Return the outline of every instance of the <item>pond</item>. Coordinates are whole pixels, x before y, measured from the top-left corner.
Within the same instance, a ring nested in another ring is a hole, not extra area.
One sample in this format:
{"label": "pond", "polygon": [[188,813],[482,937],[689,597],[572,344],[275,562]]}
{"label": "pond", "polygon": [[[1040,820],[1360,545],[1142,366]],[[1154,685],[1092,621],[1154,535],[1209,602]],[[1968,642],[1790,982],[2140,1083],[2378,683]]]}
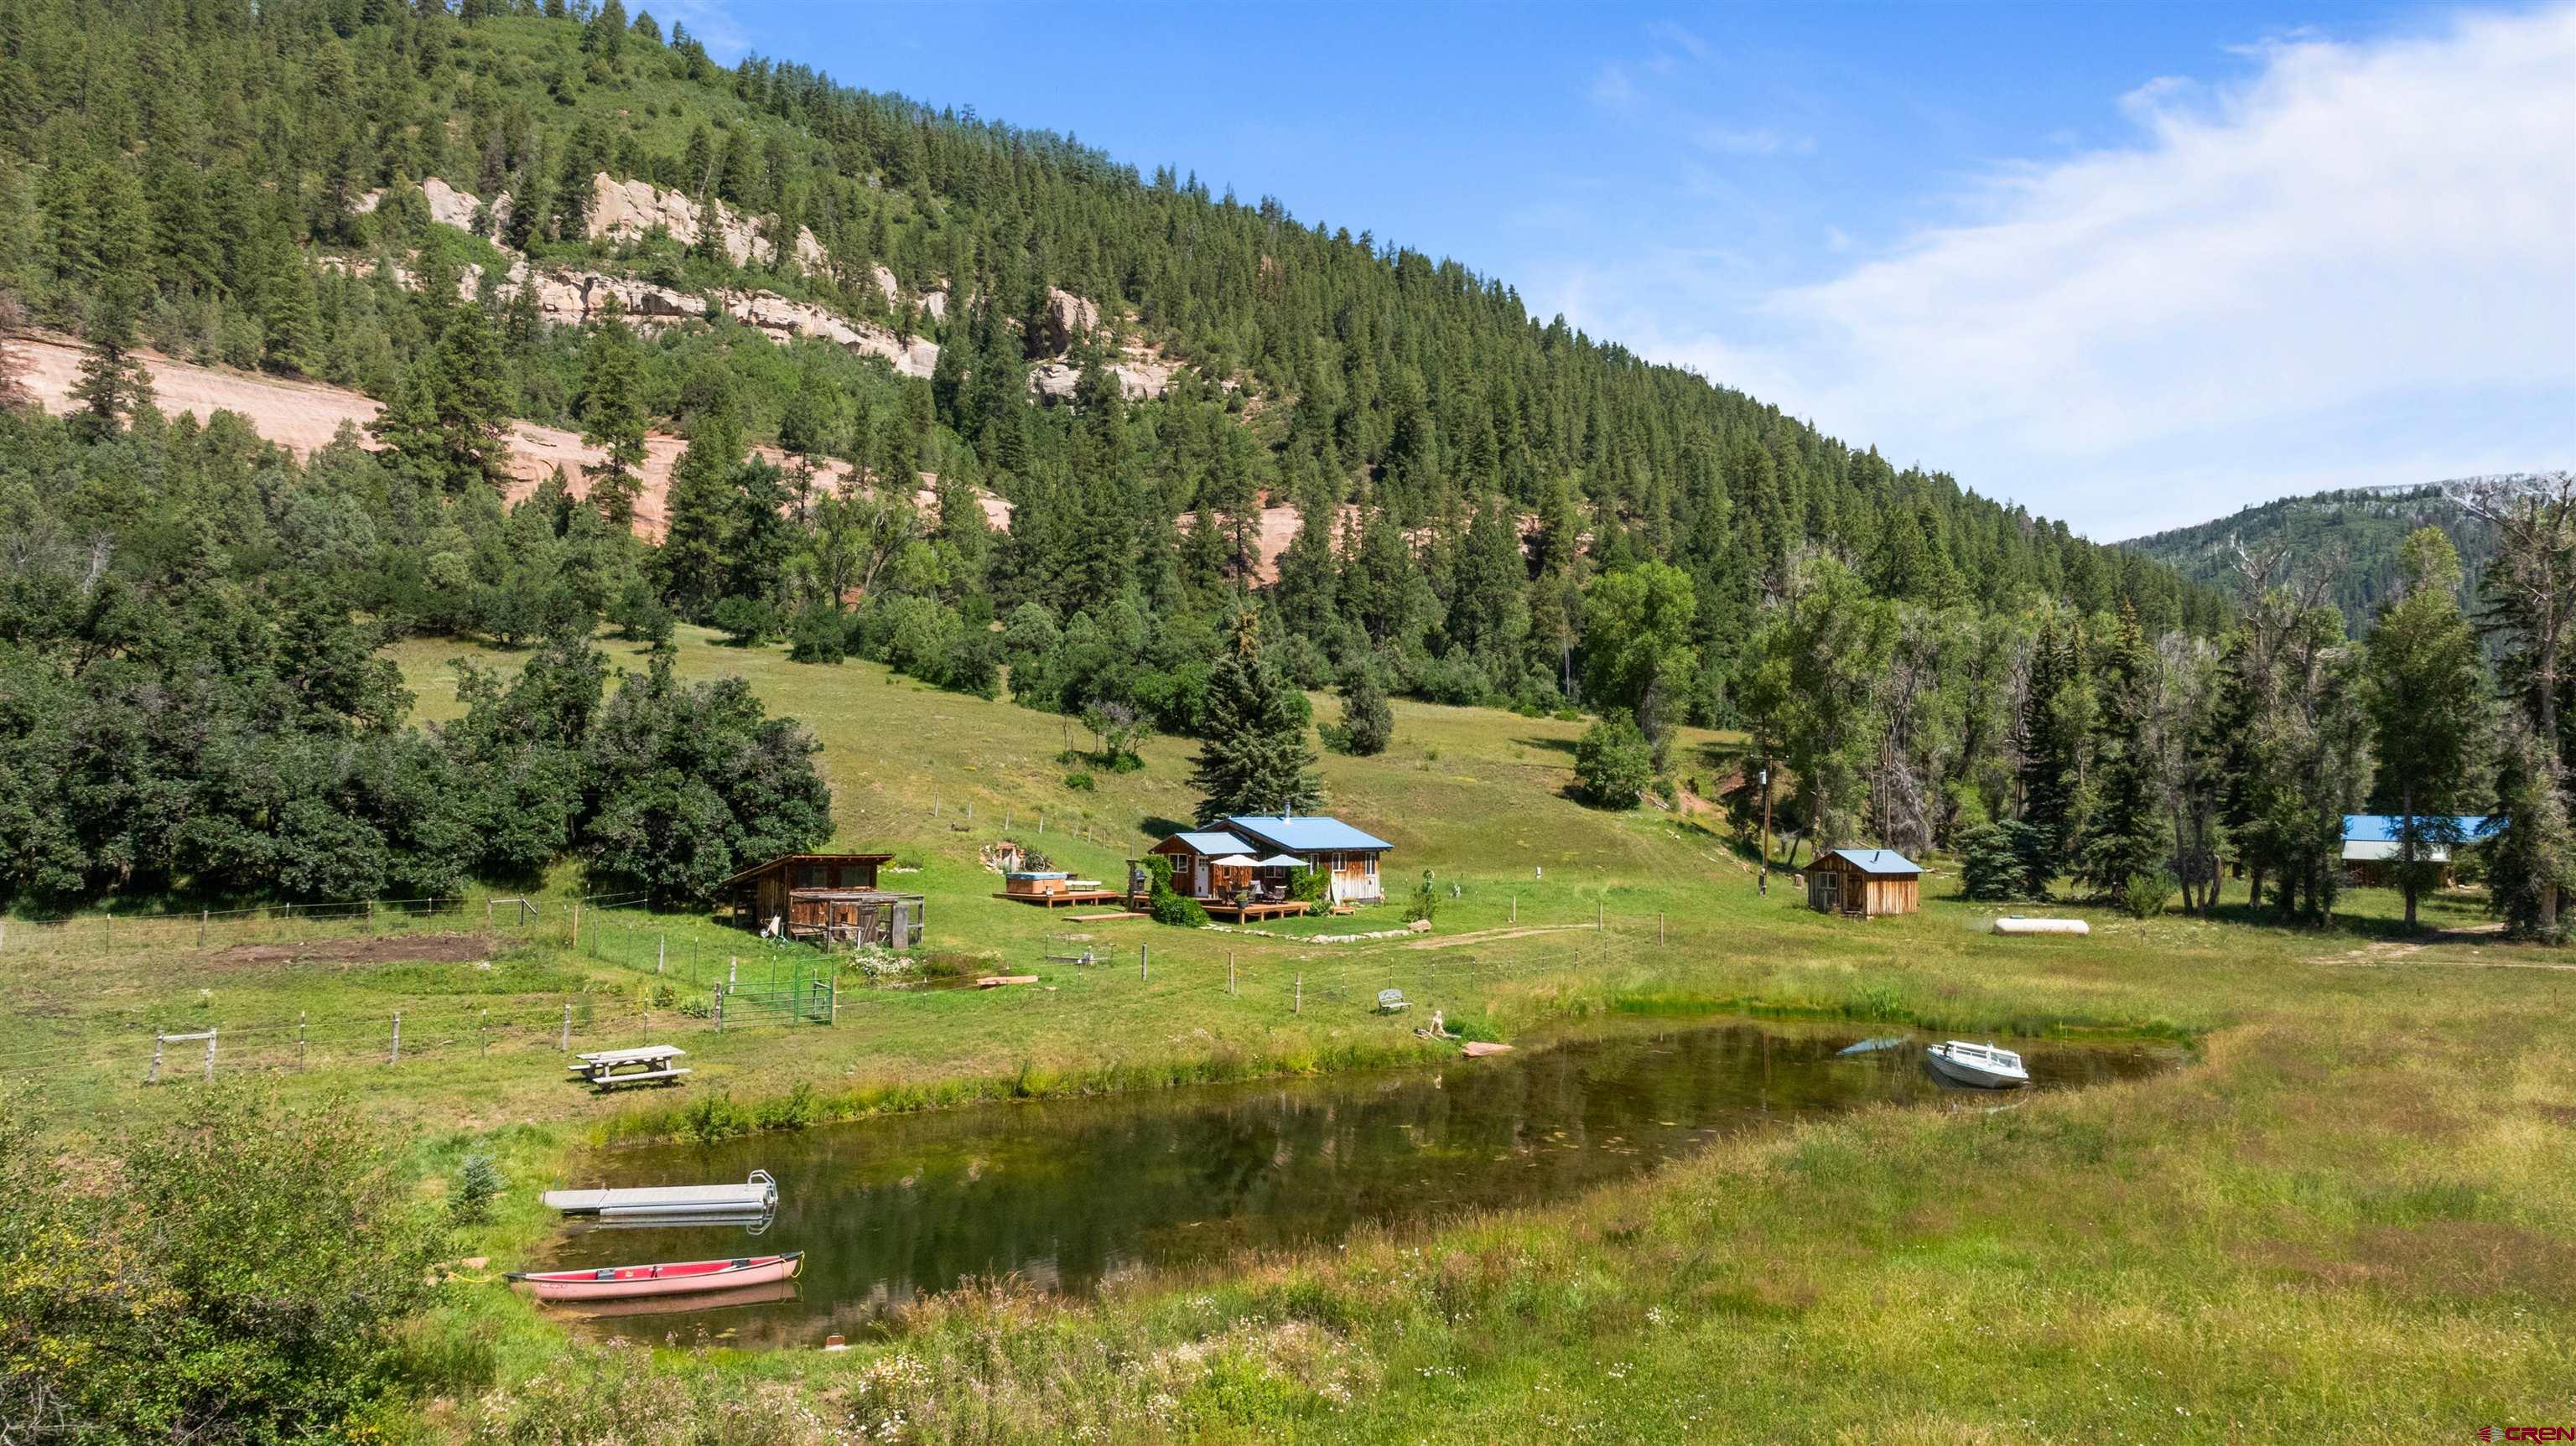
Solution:
{"label": "pond", "polygon": [[[1431,1068],[906,1115],[703,1145],[659,1144],[607,1150],[587,1161],[577,1186],[728,1182],[765,1168],[779,1180],[780,1210],[756,1236],[739,1225],[633,1229],[567,1226],[540,1268],[559,1269],[805,1251],[802,1279],[767,1298],[625,1301],[592,1318],[597,1329],[640,1339],[810,1346],[831,1332],[860,1335],[914,1296],[952,1289],[970,1277],[1014,1275],[1047,1289],[1084,1294],[1115,1271],[1211,1263],[1241,1251],[1327,1244],[1366,1224],[1415,1222],[1469,1209],[1529,1205],[1634,1175],[1724,1135],[1884,1101],[1987,1110],[2017,1097],[1949,1086],[1926,1067],[1921,1037],[1845,1054],[1866,1031],[1730,1022],[1629,1030]],[[2181,1061],[2177,1047],[2006,1041],[2023,1052],[2039,1091],[2149,1074]]]}

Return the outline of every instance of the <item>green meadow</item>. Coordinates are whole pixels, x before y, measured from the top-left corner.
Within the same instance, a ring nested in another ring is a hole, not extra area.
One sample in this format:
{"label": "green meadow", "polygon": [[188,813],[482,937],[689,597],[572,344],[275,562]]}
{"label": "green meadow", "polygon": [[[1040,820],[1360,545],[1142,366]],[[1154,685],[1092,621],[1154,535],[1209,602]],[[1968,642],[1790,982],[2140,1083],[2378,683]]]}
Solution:
{"label": "green meadow", "polygon": [[[867,663],[811,668],[683,630],[681,674],[737,673],[821,738],[841,847],[894,853],[887,885],[927,895],[929,971],[1036,974],[1040,983],[986,991],[880,983],[801,947],[772,948],[702,917],[588,903],[569,872],[515,906],[258,922],[94,916],[49,929],[13,921],[0,948],[0,1062],[57,1130],[97,1135],[174,1110],[202,1086],[202,1044],[169,1044],[159,1085],[144,1085],[155,1033],[218,1032],[217,1084],[348,1103],[410,1140],[424,1195],[442,1194],[466,1153],[496,1152],[512,1187],[497,1218],[455,1240],[469,1267],[412,1330],[409,1389],[370,1429],[389,1440],[630,1441],[1435,1439],[1911,1441],[2465,1439],[2483,1425],[2576,1423],[2576,953],[2501,943],[2469,894],[2431,900],[2425,935],[2400,933],[2394,895],[2348,894],[2333,929],[2089,910],[2090,938],[1997,939],[1937,859],[1918,915],[1860,923],[1807,913],[1784,875],[1762,896],[1751,856],[1713,810],[1596,812],[1567,797],[1577,723],[1398,702],[1391,750],[1322,764],[1331,810],[1394,842],[1387,886],[1401,900],[1430,869],[1437,905],[1428,934],[1341,944],[1311,936],[1401,927],[1403,903],[1260,935],[1093,921],[1000,901],[978,850],[1006,836],[1104,879],[1191,810],[1186,741],[1154,739],[1130,774],[1059,759],[1088,740],[1053,716],[927,689]],[[1938,1031],[2152,1037],[2188,1045],[2178,1072],[1972,1112],[1887,1108],[1725,1140],[1683,1164],[1551,1206],[1466,1217],[1183,1275],[1131,1277],[1089,1302],[993,1283],[939,1299],[843,1354],[593,1344],[491,1283],[490,1273],[538,1258],[548,1223],[532,1194],[620,1138],[814,1126],[871,1113],[1450,1059],[1370,1004],[1388,986],[1498,1039],[1534,1041],[1636,1015],[1784,1015]],[[703,1017],[713,977],[837,972],[839,1017],[830,1027]],[[565,1021],[578,1048],[666,1039],[690,1051],[686,1088],[599,1099],[563,1081]],[[454,644],[408,643],[394,651],[425,717],[455,713]],[[1677,772],[1716,787],[1731,740],[1691,734]]]}

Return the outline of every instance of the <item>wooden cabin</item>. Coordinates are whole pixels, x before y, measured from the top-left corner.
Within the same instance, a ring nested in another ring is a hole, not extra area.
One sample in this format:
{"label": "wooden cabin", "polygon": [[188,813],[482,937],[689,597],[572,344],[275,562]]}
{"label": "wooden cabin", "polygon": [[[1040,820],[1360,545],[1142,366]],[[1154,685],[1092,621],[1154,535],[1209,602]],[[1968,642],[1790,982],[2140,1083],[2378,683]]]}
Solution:
{"label": "wooden cabin", "polygon": [[1835,849],[1811,861],[1805,872],[1809,907],[1821,912],[1865,918],[1916,912],[1919,907],[1921,867],[1892,849]]}
{"label": "wooden cabin", "polygon": [[1202,900],[1220,897],[1218,891],[1226,876],[1216,865],[1219,859],[1250,855],[1254,847],[1248,842],[1225,831],[1206,830],[1178,832],[1156,843],[1146,852],[1171,859],[1173,889],[1179,894]]}
{"label": "wooden cabin", "polygon": [[875,944],[900,950],[920,943],[924,931],[925,900],[920,895],[889,892],[877,888],[879,868],[892,860],[892,854],[790,854],[741,871],[718,885],[718,895],[738,927],[767,934],[774,925],[781,936],[831,945]]}
{"label": "wooden cabin", "polygon": [[1220,821],[1228,831],[1258,847],[1241,850],[1248,855],[1285,856],[1325,875],[1329,900],[1335,904],[1381,902],[1385,897],[1381,864],[1392,845],[1332,816],[1230,816]]}
{"label": "wooden cabin", "polygon": [[[2386,815],[2344,815],[2341,856],[2347,883],[2357,887],[2399,887],[2403,863],[2403,818]],[[2435,827],[2435,821],[2419,815],[2417,862],[2433,871],[2435,888],[2449,888],[2453,881],[2453,848],[2425,836],[2455,833],[2462,848],[2474,847],[2493,835],[2499,825],[2486,816],[2457,816],[2447,820],[2448,827]]]}

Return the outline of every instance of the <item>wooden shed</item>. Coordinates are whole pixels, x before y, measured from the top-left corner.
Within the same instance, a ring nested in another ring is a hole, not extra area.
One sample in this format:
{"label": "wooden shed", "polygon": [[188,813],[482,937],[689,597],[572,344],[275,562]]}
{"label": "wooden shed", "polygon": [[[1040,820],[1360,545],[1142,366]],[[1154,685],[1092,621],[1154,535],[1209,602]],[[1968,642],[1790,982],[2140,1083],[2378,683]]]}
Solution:
{"label": "wooden shed", "polygon": [[920,895],[885,892],[877,888],[878,872],[894,856],[880,853],[790,854],[741,871],[719,884],[719,896],[737,926],[763,933],[776,921],[782,935],[829,944],[873,943],[904,950],[921,941],[925,903]]}
{"label": "wooden shed", "polygon": [[1902,855],[1886,849],[1835,849],[1813,860],[1805,872],[1809,906],[1817,911],[1865,918],[1915,912],[1919,907],[1921,867]]}

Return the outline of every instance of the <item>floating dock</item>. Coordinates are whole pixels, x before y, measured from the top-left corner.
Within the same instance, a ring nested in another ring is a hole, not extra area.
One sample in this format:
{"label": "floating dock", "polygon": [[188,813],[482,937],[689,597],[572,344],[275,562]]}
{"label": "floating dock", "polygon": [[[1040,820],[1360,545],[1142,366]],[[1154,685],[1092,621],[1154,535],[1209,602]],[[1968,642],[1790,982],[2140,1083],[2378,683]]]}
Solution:
{"label": "floating dock", "polygon": [[570,1216],[593,1216],[606,1220],[688,1216],[758,1216],[775,1210],[778,1194],[775,1181],[766,1171],[754,1170],[744,1183],[547,1191],[540,1197],[543,1204]]}

